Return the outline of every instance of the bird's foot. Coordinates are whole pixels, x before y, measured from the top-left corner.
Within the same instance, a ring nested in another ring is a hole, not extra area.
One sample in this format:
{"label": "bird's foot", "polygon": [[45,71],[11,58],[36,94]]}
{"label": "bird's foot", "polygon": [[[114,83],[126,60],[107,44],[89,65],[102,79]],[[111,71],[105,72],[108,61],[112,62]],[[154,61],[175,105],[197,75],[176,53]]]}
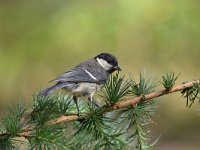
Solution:
{"label": "bird's foot", "polygon": [[92,101],[93,102],[89,101],[91,102],[88,102],[88,105],[93,108],[98,109],[101,107],[96,103]]}
{"label": "bird's foot", "polygon": [[92,100],[92,97],[88,97],[89,104],[88,104],[90,107],[99,109],[101,107],[99,105]]}
{"label": "bird's foot", "polygon": [[77,97],[75,96],[73,96],[73,99],[77,109],[78,114],[77,112],[77,116],[80,116],[80,110],[78,106],[78,104]]}
{"label": "bird's foot", "polygon": [[67,108],[69,108],[69,106],[71,102],[71,100],[70,100],[67,102],[66,103]]}

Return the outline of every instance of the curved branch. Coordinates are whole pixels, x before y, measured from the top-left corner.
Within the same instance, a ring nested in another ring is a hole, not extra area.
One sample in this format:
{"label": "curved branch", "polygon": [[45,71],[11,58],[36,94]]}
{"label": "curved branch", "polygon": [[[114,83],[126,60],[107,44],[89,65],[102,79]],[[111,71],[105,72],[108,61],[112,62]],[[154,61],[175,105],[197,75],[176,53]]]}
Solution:
{"label": "curved branch", "polygon": [[[173,93],[184,90],[184,89],[192,87],[195,84],[199,84],[200,86],[200,80],[196,80],[189,82],[176,86],[175,86],[169,90],[164,89],[160,91],[147,94],[146,96],[145,94],[145,100],[151,100],[155,98],[159,97]],[[120,101],[111,106],[106,109],[105,110],[103,113],[110,112],[116,110],[130,107],[134,107],[141,99],[142,101],[142,96],[139,96],[132,99]],[[53,125],[62,123],[67,122],[83,120],[86,116],[80,116],[74,115],[64,116],[64,115],[60,117],[46,122],[47,125]],[[20,131],[22,132],[18,135],[22,136],[27,137],[29,132],[32,130],[33,130],[33,125],[30,126],[25,128]],[[10,133],[2,133],[0,136],[5,135]]]}
{"label": "curved branch", "polygon": [[[155,98],[173,93],[184,90],[185,89],[191,87],[196,83],[196,84],[200,84],[200,80],[194,80],[194,81],[186,83],[185,83],[181,85],[176,86],[167,91],[166,89],[161,90],[161,91],[150,93],[146,95],[145,96],[146,100],[151,100]],[[119,109],[121,109],[129,107],[134,107],[142,98],[143,97],[139,96],[132,99],[121,101],[116,103],[112,106],[107,109],[104,113],[113,111]],[[68,116],[62,116],[56,119],[52,120],[47,123],[50,125],[52,125],[65,122],[76,121],[84,119],[84,116],[77,117],[79,116],[76,115],[72,115]]]}

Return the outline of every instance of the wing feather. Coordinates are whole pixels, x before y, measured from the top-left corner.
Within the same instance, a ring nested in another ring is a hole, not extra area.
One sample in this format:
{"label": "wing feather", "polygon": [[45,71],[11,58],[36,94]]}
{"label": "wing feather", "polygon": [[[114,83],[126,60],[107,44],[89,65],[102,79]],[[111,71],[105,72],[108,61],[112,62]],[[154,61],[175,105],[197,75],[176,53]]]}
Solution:
{"label": "wing feather", "polygon": [[99,80],[95,78],[93,78],[95,77],[90,75],[92,74],[90,74],[86,71],[81,68],[75,68],[69,71],[64,73],[55,79],[50,81],[51,82],[73,82],[77,83],[82,82],[88,82],[95,83],[99,82]]}

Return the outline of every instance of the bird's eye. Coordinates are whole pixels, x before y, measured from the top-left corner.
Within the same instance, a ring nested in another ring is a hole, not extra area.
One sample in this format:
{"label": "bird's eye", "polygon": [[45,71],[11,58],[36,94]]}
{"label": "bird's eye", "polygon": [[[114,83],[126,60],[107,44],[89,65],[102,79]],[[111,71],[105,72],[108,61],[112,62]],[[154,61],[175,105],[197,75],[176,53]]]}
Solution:
{"label": "bird's eye", "polygon": [[111,61],[110,60],[107,61],[110,65]]}

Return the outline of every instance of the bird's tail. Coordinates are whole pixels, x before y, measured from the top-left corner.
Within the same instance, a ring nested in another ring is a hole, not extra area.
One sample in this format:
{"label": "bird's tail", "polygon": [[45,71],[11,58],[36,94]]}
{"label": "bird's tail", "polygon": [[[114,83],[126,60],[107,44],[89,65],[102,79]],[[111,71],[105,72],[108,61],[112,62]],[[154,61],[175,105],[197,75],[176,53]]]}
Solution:
{"label": "bird's tail", "polygon": [[58,83],[54,85],[41,91],[39,94],[39,96],[47,96],[53,92],[53,91],[64,88],[68,89],[68,88],[72,87],[72,84],[64,83]]}

